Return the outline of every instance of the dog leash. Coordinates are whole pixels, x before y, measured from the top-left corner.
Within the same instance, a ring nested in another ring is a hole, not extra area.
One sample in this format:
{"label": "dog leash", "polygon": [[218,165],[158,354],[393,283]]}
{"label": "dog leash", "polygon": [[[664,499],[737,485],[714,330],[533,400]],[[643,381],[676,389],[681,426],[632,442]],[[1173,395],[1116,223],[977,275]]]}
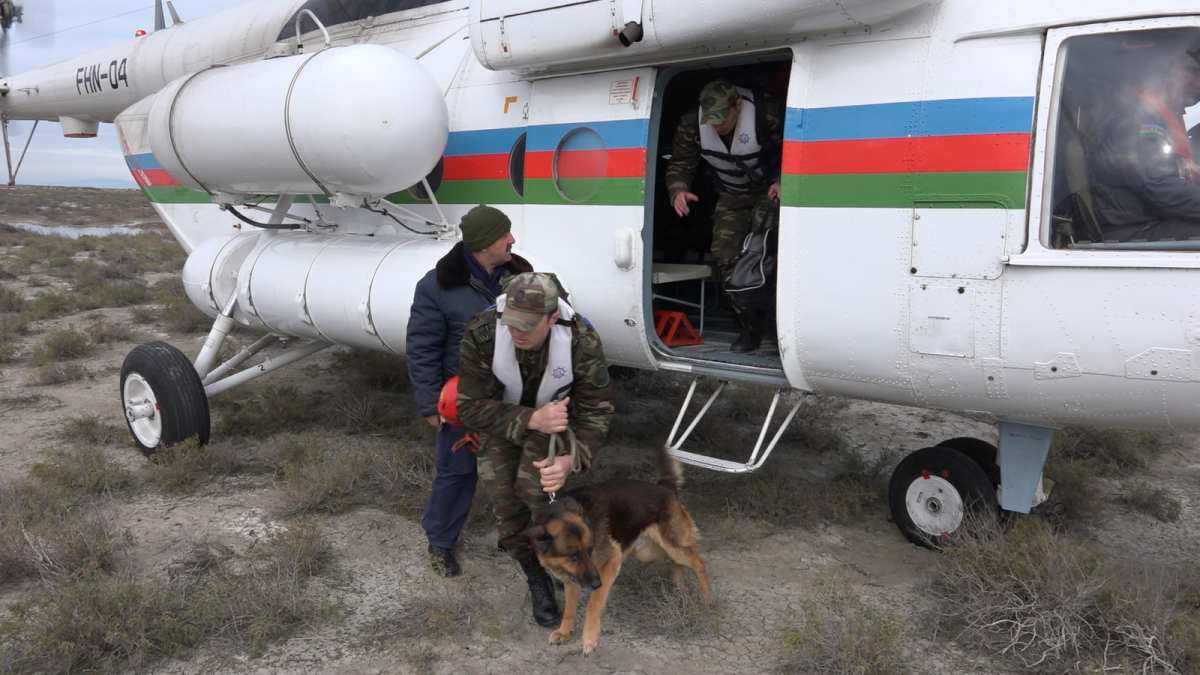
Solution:
{"label": "dog leash", "polygon": [[[578,455],[577,439],[572,429],[568,426],[565,431],[569,443],[572,472],[579,472],[581,465]],[[556,457],[557,446],[560,434],[557,432],[550,435],[549,448],[547,459],[547,464],[552,463]],[[549,492],[549,503],[554,504],[556,492]]]}

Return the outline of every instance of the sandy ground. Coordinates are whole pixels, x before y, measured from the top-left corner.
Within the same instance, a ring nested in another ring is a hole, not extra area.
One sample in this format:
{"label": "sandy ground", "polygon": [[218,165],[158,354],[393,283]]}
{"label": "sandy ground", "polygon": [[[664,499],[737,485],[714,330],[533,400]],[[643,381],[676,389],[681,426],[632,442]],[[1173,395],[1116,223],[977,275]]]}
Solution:
{"label": "sandy ground", "polygon": [[[915,673],[999,672],[1002,665],[934,635],[922,586],[937,554],[908,544],[879,506],[856,526],[822,525],[812,529],[774,529],[755,540],[736,545],[718,542],[702,547],[722,614],[719,632],[685,640],[649,629],[611,606],[596,654],[584,660],[577,636],[564,648],[548,645],[549,631],[531,622],[525,582],[517,565],[495,549],[494,531],[468,530],[458,548],[465,575],[447,581],[428,572],[424,535],[418,523],[369,507],[321,519],[325,535],[333,544],[333,570],[314,582],[342,610],[340,619],[302,631],[256,660],[218,645],[202,649],[188,662],[159,662],[152,673],[519,673],[542,672],[613,673],[760,673],[780,663],[779,628],[791,625],[813,578],[839,564],[848,569],[853,587],[870,605],[888,611],[906,622],[901,643]],[[263,476],[236,476],[210,483],[194,494],[179,498],[146,491],[113,503],[119,521],[138,541],[127,562],[148,575],[158,575],[193,542],[205,539],[243,552],[289,521],[275,514],[282,486]],[[203,336],[170,334],[139,326],[134,341],[109,346],[84,361],[89,378],[58,386],[27,385],[30,363],[5,364],[0,373],[0,415],[0,478],[9,480],[62,444],[59,431],[68,417],[92,413],[123,427],[118,394],[118,373],[124,355],[139,341],[164,338],[189,355],[197,354]],[[1118,481],[1112,481],[1103,514],[1084,528],[1084,533],[1120,557],[1167,566],[1194,562],[1200,549],[1200,513],[1193,507],[1200,492],[1200,463],[1196,436],[1167,437],[1168,452],[1145,477],[1183,502],[1182,518],[1166,524],[1117,504]],[[994,428],[947,414],[854,401],[839,416],[837,425],[853,448],[909,452],[958,435],[995,440]],[[379,647],[369,633],[422,597],[474,594],[499,618],[499,629],[467,629],[448,639]],[[314,382],[338,377],[329,355],[321,355],[249,385]],[[771,458],[764,471],[808,470],[829,458],[801,457],[782,449]],[[128,309],[94,311],[43,323],[44,331],[100,315],[112,321],[130,322]],[[667,432],[605,450],[607,458],[646,454]],[[123,464],[136,469],[146,460],[123,440],[108,451]],[[0,602],[14,599],[12,589],[0,594]]]}

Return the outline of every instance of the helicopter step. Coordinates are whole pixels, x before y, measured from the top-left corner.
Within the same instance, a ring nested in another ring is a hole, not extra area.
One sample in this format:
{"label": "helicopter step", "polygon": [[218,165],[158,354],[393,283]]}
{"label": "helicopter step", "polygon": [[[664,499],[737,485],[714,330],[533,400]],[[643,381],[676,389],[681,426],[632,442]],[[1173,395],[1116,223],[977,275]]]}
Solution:
{"label": "helicopter step", "polygon": [[792,390],[781,388],[776,390],[756,443],[747,462],[743,463],[715,458],[681,450],[683,444],[729,383],[723,379],[677,441],[676,436],[701,378],[695,378],[692,382],[667,441],[668,451],[671,457],[685,464],[728,473],[751,473],[763,465],[777,444],[781,436],[795,416],[808,394],[801,392],[792,405],[790,410],[764,450],[763,444],[774,417],[780,400]]}

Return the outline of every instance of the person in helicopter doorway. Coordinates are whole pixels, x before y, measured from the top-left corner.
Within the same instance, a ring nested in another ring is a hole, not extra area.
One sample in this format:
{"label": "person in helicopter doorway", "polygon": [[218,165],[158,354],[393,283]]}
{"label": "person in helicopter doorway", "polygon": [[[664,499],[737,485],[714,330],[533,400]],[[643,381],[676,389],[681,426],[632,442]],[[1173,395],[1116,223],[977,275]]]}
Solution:
{"label": "person in helicopter doorway", "polygon": [[[701,159],[716,186],[717,198],[713,216],[714,229],[711,247],[722,283],[727,284],[748,233],[777,228],[779,217],[780,180],[784,112],[780,103],[758,92],[735,86],[727,79],[717,79],[708,83],[699,93],[699,110],[682,115],[675,132],[672,155],[665,176],[672,207],[681,218],[690,212],[690,203],[700,199],[690,188]],[[762,342],[767,308],[745,293],[728,293],[741,325],[741,333],[731,346],[733,352],[750,352],[758,349]]]}
{"label": "person in helicopter doorway", "polygon": [[509,276],[533,271],[529,262],[511,252],[514,242],[509,218],[497,209],[482,204],[470,210],[461,220],[462,239],[417,283],[407,329],[406,348],[407,365],[419,413],[437,430],[435,476],[422,521],[429,542],[428,551],[433,570],[443,576],[457,576],[462,570],[452,551],[467,518],[477,484],[476,448],[464,442],[468,428],[449,424],[439,413],[438,403],[444,384],[458,373],[461,340],[470,318],[494,303],[501,290],[500,281]]}
{"label": "person in helicopter doorway", "polygon": [[1137,46],[1155,60],[1147,68],[1148,76],[1121,92],[1117,103],[1099,125],[1089,152],[1090,168],[1096,183],[1092,190],[1095,215],[1105,240],[1134,241],[1183,240],[1200,236],[1200,187],[1197,183],[1196,164],[1188,134],[1184,129],[1183,110],[1200,101],[1200,50],[1169,49],[1150,44]]}

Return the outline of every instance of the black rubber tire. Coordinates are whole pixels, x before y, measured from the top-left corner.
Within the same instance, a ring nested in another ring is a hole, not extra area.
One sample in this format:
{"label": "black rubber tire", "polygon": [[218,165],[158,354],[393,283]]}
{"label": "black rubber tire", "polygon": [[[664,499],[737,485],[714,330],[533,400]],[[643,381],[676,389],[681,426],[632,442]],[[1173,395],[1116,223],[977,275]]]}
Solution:
{"label": "black rubber tire", "polygon": [[916,481],[926,480],[925,474],[942,478],[957,492],[957,496],[962,502],[965,512],[977,517],[995,517],[999,510],[995,488],[986,474],[974,461],[958,451],[949,447],[934,447],[916,451],[903,459],[893,472],[889,483],[888,502],[895,523],[910,542],[927,548],[938,549],[948,543],[955,531],[938,533],[926,532],[916,525],[906,503],[908,489]]}
{"label": "black rubber tire", "polygon": [[210,436],[210,414],[206,395],[199,376],[190,360],[178,349],[166,342],[156,341],[138,345],[126,357],[121,368],[120,385],[122,408],[126,408],[125,396],[127,379],[133,374],[140,376],[149,387],[158,403],[156,414],[161,417],[161,435],[156,443],[147,443],[140,439],[128,415],[126,415],[127,426],[136,445],[148,458],[163,447],[168,447],[197,436],[200,445],[206,444]]}
{"label": "black rubber tire", "polygon": [[1000,485],[1000,469],[997,463],[998,452],[996,446],[986,441],[971,437],[956,437],[939,442],[937,447],[946,447],[951,448],[965,455],[982,468],[992,483],[994,487]]}

